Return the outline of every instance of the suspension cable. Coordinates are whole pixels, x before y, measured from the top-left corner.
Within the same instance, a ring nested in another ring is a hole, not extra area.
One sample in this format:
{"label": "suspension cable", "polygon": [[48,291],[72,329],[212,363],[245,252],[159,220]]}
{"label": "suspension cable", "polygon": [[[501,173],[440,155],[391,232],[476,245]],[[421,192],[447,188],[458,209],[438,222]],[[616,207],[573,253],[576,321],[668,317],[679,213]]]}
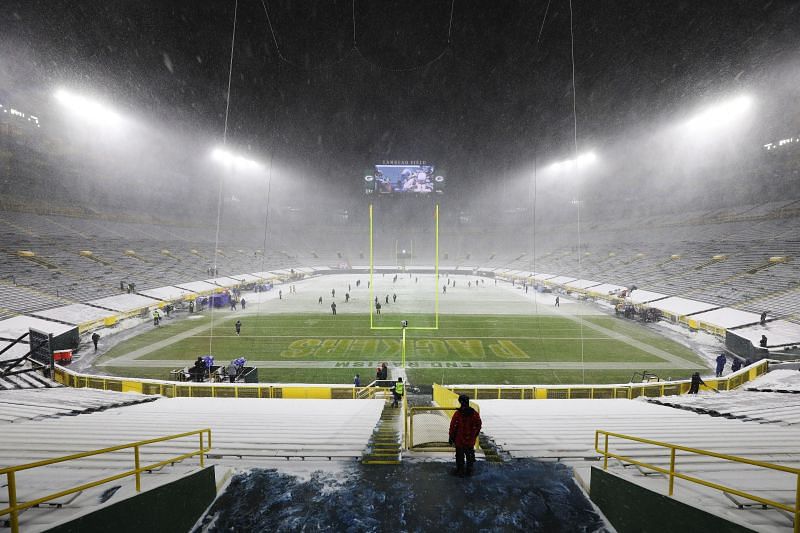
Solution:
{"label": "suspension cable", "polygon": [[[232,74],[235,45],[236,28],[238,11],[238,0],[235,0],[229,64],[229,71],[227,87],[226,103],[223,134],[223,147],[227,146],[227,135],[230,104]],[[213,259],[213,276],[217,278],[219,249],[219,240],[223,199],[223,192],[224,172],[221,171],[219,181],[216,228]],[[214,322],[214,303],[212,297],[210,315],[211,321],[209,339],[209,354],[212,354],[212,349]]]}

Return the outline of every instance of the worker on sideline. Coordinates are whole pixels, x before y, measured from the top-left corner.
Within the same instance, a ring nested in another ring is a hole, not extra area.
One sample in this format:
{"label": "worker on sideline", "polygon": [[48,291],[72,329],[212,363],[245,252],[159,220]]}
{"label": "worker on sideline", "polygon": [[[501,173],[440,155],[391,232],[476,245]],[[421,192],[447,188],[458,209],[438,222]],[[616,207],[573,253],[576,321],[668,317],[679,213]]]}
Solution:
{"label": "worker on sideline", "polygon": [[396,408],[399,407],[399,400],[403,397],[404,393],[404,385],[402,377],[399,377],[392,390],[393,400],[392,407]]}

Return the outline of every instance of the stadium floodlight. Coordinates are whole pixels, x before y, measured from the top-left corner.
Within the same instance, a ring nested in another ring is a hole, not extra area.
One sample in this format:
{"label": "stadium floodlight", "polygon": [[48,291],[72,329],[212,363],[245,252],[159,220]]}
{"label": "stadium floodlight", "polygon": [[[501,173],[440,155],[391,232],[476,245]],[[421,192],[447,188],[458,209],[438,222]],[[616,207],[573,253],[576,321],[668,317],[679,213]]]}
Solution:
{"label": "stadium floodlight", "polygon": [[64,89],[59,89],[54,94],[55,98],[71,112],[90,122],[107,125],[115,125],[122,122],[122,117],[112,109],[98,102],[80,95],[78,95]]}
{"label": "stadium floodlight", "polygon": [[577,157],[553,163],[548,168],[554,171],[569,170],[575,166],[583,168],[596,162],[597,160],[597,155],[592,151],[581,154]]}
{"label": "stadium floodlight", "polygon": [[219,148],[212,149],[211,158],[225,165],[230,166],[238,170],[257,170],[263,167],[261,164],[255,161],[233,153],[223,148]]}
{"label": "stadium floodlight", "polygon": [[690,119],[685,125],[693,131],[705,131],[709,129],[726,125],[739,119],[753,106],[753,98],[747,95],[742,95],[712,106],[702,111]]}

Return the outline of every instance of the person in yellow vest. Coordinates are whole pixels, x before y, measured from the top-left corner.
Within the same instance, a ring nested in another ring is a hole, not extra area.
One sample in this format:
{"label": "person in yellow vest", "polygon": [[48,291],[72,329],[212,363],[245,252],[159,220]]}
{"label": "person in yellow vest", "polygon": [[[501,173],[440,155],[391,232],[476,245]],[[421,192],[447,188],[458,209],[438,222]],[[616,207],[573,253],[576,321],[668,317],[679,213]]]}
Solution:
{"label": "person in yellow vest", "polygon": [[392,407],[397,408],[399,400],[401,399],[404,393],[404,385],[402,377],[398,377],[398,379],[394,386],[392,391],[393,397],[393,402]]}

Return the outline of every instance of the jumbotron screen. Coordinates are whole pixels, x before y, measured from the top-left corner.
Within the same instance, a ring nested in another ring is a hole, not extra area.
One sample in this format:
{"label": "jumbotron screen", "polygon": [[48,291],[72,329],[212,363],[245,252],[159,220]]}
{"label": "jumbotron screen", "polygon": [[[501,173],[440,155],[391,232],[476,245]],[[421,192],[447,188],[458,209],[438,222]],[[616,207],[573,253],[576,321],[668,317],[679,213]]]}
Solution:
{"label": "jumbotron screen", "polygon": [[371,174],[364,176],[366,194],[417,194],[440,193],[444,192],[445,178],[437,170],[434,164],[424,161],[392,161],[375,165]]}

